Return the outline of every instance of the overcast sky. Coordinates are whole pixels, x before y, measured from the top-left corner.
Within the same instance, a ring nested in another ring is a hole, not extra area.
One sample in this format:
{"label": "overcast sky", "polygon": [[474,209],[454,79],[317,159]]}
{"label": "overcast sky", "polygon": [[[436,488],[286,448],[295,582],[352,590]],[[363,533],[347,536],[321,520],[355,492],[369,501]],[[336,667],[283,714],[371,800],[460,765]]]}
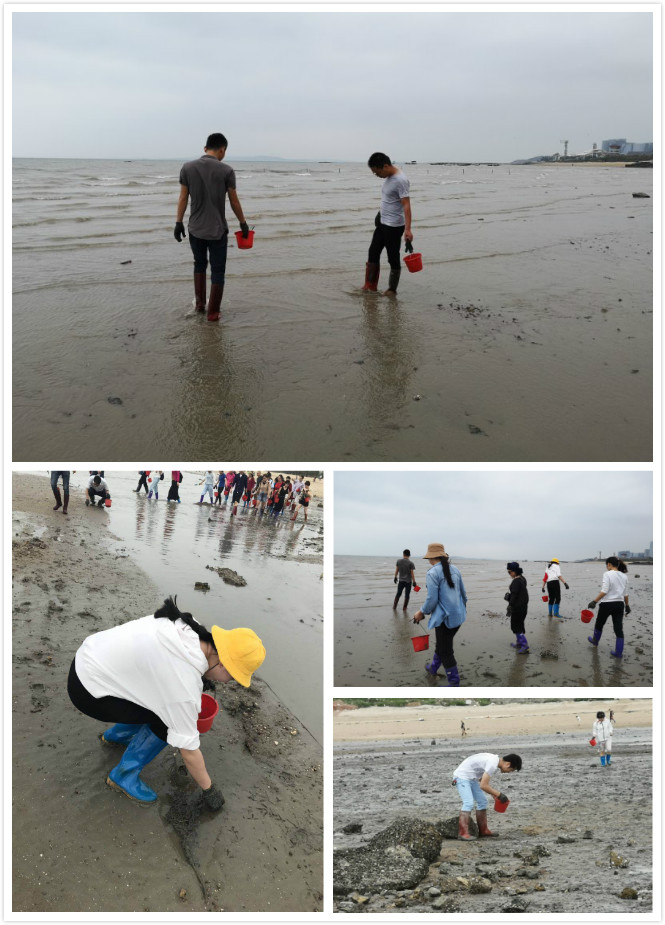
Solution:
{"label": "overcast sky", "polygon": [[336,472],[334,476],[334,531],[336,555],[386,555],[399,557],[405,547],[416,557],[423,556],[430,542],[443,542],[448,555],[476,558],[519,559],[578,559],[615,554],[619,550],[644,551],[652,539],[652,473],[634,472],[607,473],[556,472],[536,473],[514,472]]}
{"label": "overcast sky", "polygon": [[386,12],[377,6],[373,12],[159,12],[13,12],[13,154],[19,157],[185,158],[199,153],[209,132],[222,131],[229,140],[229,157],[265,155],[291,158],[365,161],[374,150],[384,151],[396,160],[510,160],[563,151],[562,139],[569,139],[569,153],[583,152],[606,138],[623,137],[635,142],[652,141],[652,14],[644,12],[500,12]]}

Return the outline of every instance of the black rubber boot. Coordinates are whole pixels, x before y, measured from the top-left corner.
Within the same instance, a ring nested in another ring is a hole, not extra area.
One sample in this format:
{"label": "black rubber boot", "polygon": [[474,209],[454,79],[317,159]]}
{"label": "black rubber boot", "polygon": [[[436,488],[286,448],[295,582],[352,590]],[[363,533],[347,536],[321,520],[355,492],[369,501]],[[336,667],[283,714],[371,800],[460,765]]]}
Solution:
{"label": "black rubber boot", "polygon": [[206,309],[206,274],[194,272],[195,305],[195,310],[198,312],[204,312]]}
{"label": "black rubber boot", "polygon": [[52,489],[56,503],[53,509],[55,511],[59,509],[62,505],[62,500],[59,488],[57,487]]}
{"label": "black rubber boot", "polygon": [[207,308],[207,321],[218,321],[220,316],[220,310],[224,289],[224,284],[217,284],[213,283],[211,286],[209,300]]}
{"label": "black rubber boot", "polygon": [[70,492],[65,492],[64,495],[64,501],[62,513],[67,515],[68,511],[69,493]]}
{"label": "black rubber boot", "polygon": [[392,293],[396,295],[401,273],[401,268],[399,267],[395,269],[391,267],[389,278],[388,291],[387,289],[386,294]]}
{"label": "black rubber boot", "polygon": [[365,283],[363,287],[363,291],[377,291],[380,272],[380,265],[378,264],[367,262],[366,265],[366,272]]}

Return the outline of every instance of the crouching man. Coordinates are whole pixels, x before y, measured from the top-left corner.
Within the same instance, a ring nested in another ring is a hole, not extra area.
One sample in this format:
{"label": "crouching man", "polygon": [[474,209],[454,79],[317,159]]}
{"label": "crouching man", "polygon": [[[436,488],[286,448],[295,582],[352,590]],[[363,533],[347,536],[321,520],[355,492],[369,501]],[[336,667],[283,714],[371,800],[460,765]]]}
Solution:
{"label": "crouching man", "polygon": [[98,507],[104,506],[106,500],[111,498],[108,485],[105,479],[98,475],[94,475],[89,478],[86,490],[86,496],[85,500],[86,506],[95,504],[95,498],[100,499],[96,502]]}
{"label": "crouching man", "polygon": [[492,795],[501,804],[508,804],[508,798],[501,792],[492,787],[490,781],[492,775],[498,770],[502,773],[510,773],[521,770],[522,760],[520,756],[512,753],[501,758],[497,755],[488,753],[479,753],[466,758],[455,771],[453,781],[462,800],[462,807],[459,818],[458,839],[468,841],[474,838],[469,831],[470,816],[475,803],[479,837],[496,837],[496,834],[489,830],[487,822],[487,794]]}

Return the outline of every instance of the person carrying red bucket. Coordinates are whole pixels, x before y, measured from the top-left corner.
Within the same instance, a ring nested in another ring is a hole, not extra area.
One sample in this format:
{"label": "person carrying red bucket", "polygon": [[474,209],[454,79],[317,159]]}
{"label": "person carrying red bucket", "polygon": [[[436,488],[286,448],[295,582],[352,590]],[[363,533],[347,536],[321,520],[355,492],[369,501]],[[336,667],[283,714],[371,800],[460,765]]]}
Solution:
{"label": "person carrying red bucket", "polygon": [[604,711],[598,711],[592,729],[592,740],[599,749],[599,753],[601,766],[605,766],[609,767],[611,763],[613,725],[611,719],[606,719]]}
{"label": "person carrying red bucket", "polygon": [[390,269],[388,289],[382,294],[396,296],[401,272],[400,249],[402,234],[408,243],[414,241],[411,228],[410,184],[405,174],[391,163],[390,159],[385,153],[377,152],[371,155],[368,161],[368,165],[373,174],[384,181],[382,185],[380,210],[375,219],[375,228],[369,250],[363,291],[377,291],[380,272],[380,255],[385,247]]}
{"label": "person carrying red bucket", "polygon": [[612,555],[605,560],[607,570],[602,579],[601,592],[587,605],[590,610],[594,609],[597,603],[601,601],[594,627],[593,636],[586,637],[593,646],[597,647],[601,637],[605,623],[611,617],[616,638],[616,648],[609,653],[616,658],[622,658],[624,646],[623,616],[631,613],[626,592],[627,584],[627,567],[623,561]]}
{"label": "person carrying red bucket", "polygon": [[498,837],[489,830],[487,819],[488,793],[495,798],[494,809],[498,812],[505,812],[510,801],[506,795],[492,787],[489,779],[497,770],[503,773],[519,772],[522,767],[522,760],[519,755],[511,753],[501,758],[497,755],[489,753],[479,753],[466,758],[456,769],[453,776],[453,782],[462,800],[462,806],[459,817],[458,836],[460,840],[469,841],[475,839],[468,830],[474,802],[476,806],[476,818],[479,832],[478,837]]}
{"label": "person carrying red bucket", "polygon": [[525,619],[527,614],[529,598],[526,579],[518,562],[507,562],[507,570],[512,580],[509,589],[504,598],[508,602],[507,613],[511,621],[511,631],[516,635],[516,641],[510,645],[516,649],[518,654],[526,654],[529,650],[528,642],[525,633]]}
{"label": "person carrying red bucket", "polygon": [[429,616],[428,629],[435,629],[436,639],[436,650],[431,662],[425,665],[426,671],[433,676],[437,674],[439,667],[443,666],[450,686],[460,686],[459,672],[453,648],[453,640],[459,628],[466,619],[466,609],[467,595],[459,568],[451,564],[442,543],[430,543],[423,558],[428,559],[431,566],[426,576],[427,599],[414,616],[414,622],[419,623],[425,616]]}
{"label": "person carrying red bucket", "polygon": [[560,617],[559,611],[561,599],[561,584],[563,584],[568,591],[569,586],[565,581],[562,575],[558,558],[553,558],[550,562],[544,575],[543,582],[542,593],[545,594],[545,585],[547,585],[547,596],[542,599],[548,601],[548,616]]}

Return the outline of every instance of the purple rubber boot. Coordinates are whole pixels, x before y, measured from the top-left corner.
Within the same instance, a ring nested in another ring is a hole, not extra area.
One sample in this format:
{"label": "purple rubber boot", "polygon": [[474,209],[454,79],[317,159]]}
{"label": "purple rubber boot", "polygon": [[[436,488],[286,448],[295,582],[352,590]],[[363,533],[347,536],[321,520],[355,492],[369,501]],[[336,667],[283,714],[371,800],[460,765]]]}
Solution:
{"label": "purple rubber boot", "polygon": [[437,674],[438,670],[441,666],[441,660],[438,654],[434,653],[431,663],[426,664],[425,669],[429,674],[433,675],[433,676]]}
{"label": "purple rubber boot", "polygon": [[456,687],[460,686],[460,681],[458,668],[457,664],[451,668],[446,668],[445,670],[449,685]]}
{"label": "purple rubber boot", "polygon": [[589,642],[596,647],[597,647],[602,634],[602,630],[600,631],[594,629],[593,636],[587,637]]}
{"label": "purple rubber boot", "polygon": [[622,658],[623,654],[624,642],[624,638],[616,638],[616,645],[615,650],[611,651],[611,655],[617,658]]}

